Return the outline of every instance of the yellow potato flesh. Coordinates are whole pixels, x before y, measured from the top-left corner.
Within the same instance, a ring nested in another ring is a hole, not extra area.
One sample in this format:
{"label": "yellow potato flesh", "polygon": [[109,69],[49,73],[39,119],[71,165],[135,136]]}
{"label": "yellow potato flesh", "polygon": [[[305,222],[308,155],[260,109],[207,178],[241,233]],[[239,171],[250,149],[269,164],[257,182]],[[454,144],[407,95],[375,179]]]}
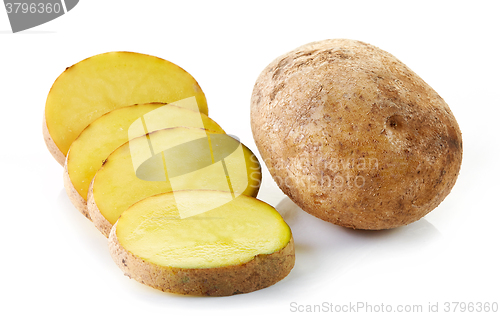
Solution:
{"label": "yellow potato flesh", "polygon": [[[217,132],[224,133],[220,126],[204,114],[191,110],[173,105],[157,104],[141,104],[117,109],[105,114],[90,124],[71,145],[67,160],[67,165],[69,176],[74,187],[81,197],[86,200],[90,183],[106,158],[117,148],[131,139],[159,129],[179,126],[196,127],[203,128]],[[147,130],[134,128],[130,128],[135,121],[144,119],[147,125]]]}
{"label": "yellow potato flesh", "polygon": [[[249,261],[259,254],[271,254],[284,248],[290,240],[291,234],[289,227],[275,209],[262,201],[242,195],[232,200],[231,193],[216,191],[179,191],[153,196],[135,204],[123,213],[116,225],[116,233],[119,243],[128,251],[144,260],[161,266],[185,268],[211,268],[242,264]],[[182,219],[179,214],[178,205],[187,200],[190,208],[203,208],[207,203],[213,205],[222,204],[222,205],[194,216]]]}
{"label": "yellow potato flesh", "polygon": [[[261,175],[260,166],[257,159],[250,150],[231,137],[225,134],[213,133],[201,129],[177,127],[169,129],[160,130],[134,139],[115,150],[108,158],[103,166],[96,174],[93,185],[93,196],[97,207],[105,219],[114,224],[123,211],[136,202],[150,196],[174,190],[187,190],[204,189],[230,191],[235,197],[241,194],[256,196],[260,185]],[[200,142],[198,146],[182,147],[183,143]],[[168,156],[168,150],[179,148],[174,155]],[[143,163],[151,158],[155,163],[151,165]],[[225,157],[222,161],[216,158],[221,156]],[[155,179],[158,181],[148,181],[143,179]],[[232,152],[226,156],[225,151]],[[235,146],[239,147],[233,151]]]}
{"label": "yellow potato flesh", "polygon": [[190,74],[171,62],[152,56],[127,52],[110,52],[86,59],[66,69],[53,84],[46,101],[45,116],[47,127],[51,137],[61,152],[66,155],[71,144],[85,127],[103,114],[115,109],[126,106],[151,102],[160,102],[169,103],[195,96],[200,112],[208,114],[208,110],[205,97],[197,82]]}

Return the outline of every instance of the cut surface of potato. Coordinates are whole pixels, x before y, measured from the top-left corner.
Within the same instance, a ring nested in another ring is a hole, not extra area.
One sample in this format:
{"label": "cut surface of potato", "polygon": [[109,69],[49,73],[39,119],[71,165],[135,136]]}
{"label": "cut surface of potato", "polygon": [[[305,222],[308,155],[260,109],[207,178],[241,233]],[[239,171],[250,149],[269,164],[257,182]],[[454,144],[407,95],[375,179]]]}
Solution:
{"label": "cut surface of potato", "polygon": [[129,52],[110,52],[88,58],[66,69],[55,81],[47,97],[44,116],[44,136],[48,148],[61,165],[65,164],[64,159],[71,144],[86,126],[105,113],[124,106],[152,102],[161,102],[170,103],[192,97],[196,98],[198,108],[194,109],[206,114],[208,110],[204,94],[195,79],[188,73],[178,66],[168,61],[152,56]]}
{"label": "cut surface of potato", "polygon": [[89,186],[95,174],[109,155],[117,148],[131,139],[159,129],[178,126],[197,127],[217,132],[224,133],[220,126],[204,114],[188,109],[173,105],[168,105],[160,103],[145,104],[129,106],[114,110],[103,115],[87,126],[72,144],[68,153],[65,166],[65,187],[70,199],[77,209],[87,216],[88,212],[86,203]]}
{"label": "cut surface of potato", "polygon": [[104,235],[108,236],[111,227],[122,213],[131,205],[149,196],[170,191],[204,189],[230,191],[235,197],[241,194],[256,196],[260,187],[261,173],[259,162],[250,150],[231,136],[195,128],[177,127],[157,131],[136,138],[124,144],[111,153],[101,168],[96,174],[89,189],[88,208],[92,221]]}
{"label": "cut surface of potato", "polygon": [[[202,295],[228,295],[249,292],[272,285],[288,275],[294,264],[294,249],[291,231],[278,212],[271,206],[254,198],[242,195],[235,198],[228,192],[201,190],[199,191],[176,191],[152,196],[133,205],[123,213],[113,228],[109,241],[111,253],[115,262],[126,274],[140,282],[163,291],[183,294]],[[195,216],[183,217],[186,209]],[[207,204],[212,206],[206,211]]]}

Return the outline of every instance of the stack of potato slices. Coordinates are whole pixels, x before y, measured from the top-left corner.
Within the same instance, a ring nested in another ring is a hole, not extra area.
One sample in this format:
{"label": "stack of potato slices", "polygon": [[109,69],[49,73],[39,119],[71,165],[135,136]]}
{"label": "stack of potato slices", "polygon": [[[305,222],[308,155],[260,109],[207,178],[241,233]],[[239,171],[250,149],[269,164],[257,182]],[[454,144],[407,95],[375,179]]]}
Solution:
{"label": "stack of potato slices", "polygon": [[81,213],[91,220],[108,239],[112,257],[126,275],[152,287],[172,293],[221,296],[249,292],[270,286],[287,276],[295,263],[294,246],[290,229],[275,208],[256,198],[261,183],[261,170],[257,157],[234,137],[227,135],[221,127],[208,116],[207,103],[203,92],[194,78],[175,64],[153,56],[128,52],[111,52],[88,58],[66,69],[53,84],[47,99],[43,123],[43,134],[49,151],[64,168],[64,184],[70,200]]}

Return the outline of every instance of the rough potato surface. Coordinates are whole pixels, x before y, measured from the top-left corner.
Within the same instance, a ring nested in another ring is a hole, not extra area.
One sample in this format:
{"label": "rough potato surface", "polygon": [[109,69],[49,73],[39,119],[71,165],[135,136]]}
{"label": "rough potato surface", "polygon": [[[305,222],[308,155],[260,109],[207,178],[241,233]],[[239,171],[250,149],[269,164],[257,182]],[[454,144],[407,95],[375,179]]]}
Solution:
{"label": "rough potato surface", "polygon": [[101,213],[95,201],[93,193],[93,186],[94,182],[92,179],[89,189],[87,201],[87,209],[89,217],[99,231],[107,238],[108,238],[111,230],[113,226]]}
{"label": "rough potato surface", "polygon": [[69,176],[67,165],[67,160],[65,156],[64,170],[63,175],[63,180],[65,189],[68,196],[73,205],[86,217],[90,220],[92,220],[87,207],[87,203],[80,195],[76,190],[72,183],[72,182]]}
{"label": "rough potato surface", "polygon": [[460,129],[449,107],[441,97],[415,73],[392,55],[374,46],[354,40],[336,39],[307,44],[278,58],[265,68],[256,82],[251,99],[251,119],[252,131],[258,148],[277,185],[302,209],[324,220],[347,227],[376,230],[397,227],[416,221],[438,206],[450,192],[457,179],[462,159],[462,141]]}
{"label": "rough potato surface", "polygon": [[275,253],[259,255],[250,261],[240,265],[215,268],[191,269],[159,266],[145,261],[126,250],[120,244],[116,235],[116,225],[114,225],[109,236],[109,246],[112,258],[127,276],[147,285],[165,292],[189,295],[204,296],[225,296],[250,292],[267,287],[276,283],[288,275],[294,265],[295,259],[293,237],[283,249]]}
{"label": "rough potato surface", "polygon": [[43,119],[42,130],[45,143],[49,151],[58,163],[62,166],[64,166],[65,161],[66,157],[65,156],[59,149],[53,140],[48,130],[46,122],[45,115],[44,114]]}

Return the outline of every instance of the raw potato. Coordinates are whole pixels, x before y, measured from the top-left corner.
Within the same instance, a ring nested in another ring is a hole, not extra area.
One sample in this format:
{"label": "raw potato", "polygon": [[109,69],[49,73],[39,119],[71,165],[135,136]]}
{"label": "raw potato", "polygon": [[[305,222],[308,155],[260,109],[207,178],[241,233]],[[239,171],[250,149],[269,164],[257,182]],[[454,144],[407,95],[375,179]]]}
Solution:
{"label": "raw potato", "polygon": [[[162,103],[149,103],[147,104],[129,106],[114,110],[105,114],[87,126],[72,144],[66,158],[64,174],[64,182],[67,193],[71,201],[81,213],[90,218],[87,208],[87,197],[90,184],[95,174],[109,155],[117,148],[131,139],[159,129],[180,126],[205,128],[211,131],[225,133],[220,126],[204,114],[188,109],[173,105],[166,105]],[[139,124],[141,128],[132,128]],[[144,130],[143,122],[147,125]]]}
{"label": "raw potato", "polygon": [[[211,191],[179,191],[162,194],[147,198],[135,204],[123,213],[112,229],[109,240],[111,254],[116,264],[123,270],[126,275],[140,282],[163,291],[181,294],[196,295],[223,296],[249,292],[270,286],[287,276],[293,267],[295,259],[293,241],[290,229],[275,209],[263,202],[253,198],[241,195],[234,200],[229,192]],[[183,218],[181,209],[176,207],[188,203],[186,211],[199,214],[187,218]],[[198,213],[197,208],[206,208],[207,203],[214,208],[202,213]]]}
{"label": "raw potato", "polygon": [[322,219],[339,225],[360,229],[378,230],[402,226],[418,220],[439,205],[451,190],[458,176],[462,158],[462,141],[460,129],[449,107],[441,97],[416,74],[394,56],[372,45],[352,40],[336,39],[307,44],[276,59],[261,73],[255,85],[251,102],[251,126],[258,149],[277,184],[302,209]]}
{"label": "raw potato", "polygon": [[258,160],[249,149],[230,136],[225,134],[211,132],[196,128],[177,127],[157,131],[131,140],[111,153],[101,168],[96,174],[90,186],[87,206],[92,220],[98,229],[107,237],[112,226],[123,212],[131,205],[149,196],[170,191],[204,189],[230,191],[236,196],[243,194],[256,197],[260,186],[261,172]]}
{"label": "raw potato", "polygon": [[64,165],[66,154],[71,144],[86,126],[105,113],[124,106],[152,102],[160,102],[169,103],[195,96],[200,112],[208,115],[208,110],[204,94],[195,79],[183,69],[172,63],[156,57],[132,52],[111,52],[94,56],[84,60],[66,69],[55,81],[48,95],[46,103],[43,124],[43,135],[49,151],[60,164]]}

